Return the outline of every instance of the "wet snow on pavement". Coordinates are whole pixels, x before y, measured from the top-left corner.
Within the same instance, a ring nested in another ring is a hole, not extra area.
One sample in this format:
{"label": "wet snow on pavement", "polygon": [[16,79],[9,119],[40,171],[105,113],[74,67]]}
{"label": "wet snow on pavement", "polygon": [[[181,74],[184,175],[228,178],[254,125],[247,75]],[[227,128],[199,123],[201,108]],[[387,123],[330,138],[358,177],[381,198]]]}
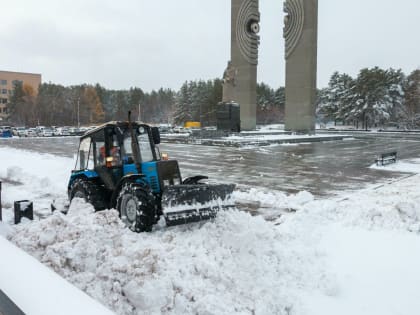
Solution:
{"label": "wet snow on pavement", "polygon": [[388,170],[412,172],[366,186],[362,189],[327,198],[316,198],[309,192],[302,191],[295,194],[255,187],[238,190],[234,196],[243,202],[251,202],[262,208],[261,212],[281,212],[282,216],[272,215],[268,221],[238,209],[222,213],[213,221],[170,228],[166,228],[162,222],[152,233],[135,234],[123,227],[115,210],[94,213],[92,207],[80,201],[73,204],[69,215],[50,214],[48,208],[51,199],[64,195],[69,172],[73,164],[71,158],[1,147],[0,152],[0,177],[3,181],[3,216],[7,224],[12,221],[12,201],[20,199],[32,199],[37,211],[37,220],[12,227],[0,224],[0,232],[25,251],[118,314],[364,314],[368,315],[417,314],[420,307],[417,288],[420,278],[420,192],[417,188],[420,181],[418,160],[404,160],[392,166],[370,171],[384,173]]}

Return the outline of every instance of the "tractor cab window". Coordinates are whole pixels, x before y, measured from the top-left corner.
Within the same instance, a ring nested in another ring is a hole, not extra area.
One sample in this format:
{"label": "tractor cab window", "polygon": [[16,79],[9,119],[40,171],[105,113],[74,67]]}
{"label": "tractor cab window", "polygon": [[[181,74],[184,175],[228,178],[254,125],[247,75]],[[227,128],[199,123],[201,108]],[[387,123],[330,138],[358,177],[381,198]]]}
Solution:
{"label": "tractor cab window", "polygon": [[102,166],[105,165],[106,159],[105,161],[106,156],[105,143],[104,141],[97,141],[96,144],[96,162],[98,166]]}
{"label": "tractor cab window", "polygon": [[118,140],[117,135],[113,135],[112,140],[111,146],[110,148],[109,157],[112,157],[112,166],[116,166],[121,164],[120,146]]}
{"label": "tractor cab window", "polygon": [[91,151],[92,145],[91,138],[86,138],[81,141],[79,148],[79,153],[77,159],[76,166],[76,170],[94,169],[94,164],[92,150]]}
{"label": "tractor cab window", "polygon": [[153,150],[150,141],[149,133],[148,132],[145,128],[140,126],[138,129],[138,140],[140,152],[142,160],[142,162],[149,162],[154,160]]}
{"label": "tractor cab window", "polygon": [[134,163],[134,158],[132,148],[132,140],[130,135],[128,132],[124,134],[123,146],[124,148],[123,157],[123,161],[128,164]]}

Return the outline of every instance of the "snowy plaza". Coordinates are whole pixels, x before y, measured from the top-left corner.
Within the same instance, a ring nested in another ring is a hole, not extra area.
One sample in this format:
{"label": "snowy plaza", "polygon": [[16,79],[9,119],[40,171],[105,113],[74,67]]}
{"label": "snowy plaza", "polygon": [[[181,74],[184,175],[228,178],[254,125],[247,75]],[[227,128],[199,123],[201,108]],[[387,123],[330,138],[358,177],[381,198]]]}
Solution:
{"label": "snowy plaza", "polygon": [[24,0],[4,2],[0,53],[0,315],[420,315],[420,47],[416,32],[420,27],[420,1],[248,0],[174,1]]}
{"label": "snowy plaza", "polygon": [[[226,148],[162,143],[161,150],[178,159],[185,173],[195,174],[204,160],[207,172],[213,181],[237,182],[238,186],[234,193],[237,204],[236,209],[220,212],[215,220],[168,228],[161,221],[151,233],[134,233],[125,228],[114,209],[94,213],[92,206],[80,200],[72,204],[68,215],[50,212],[49,204],[53,198],[65,196],[68,176],[74,164],[73,153],[77,145],[77,138],[25,139],[2,140],[0,151],[1,167],[0,178],[3,182],[3,221],[0,232],[14,244],[116,314],[408,314],[420,307],[418,295],[420,253],[420,193],[417,187],[420,180],[420,138],[366,137],[361,136],[344,141],[275,145],[263,147]],[[12,201],[21,199],[34,200],[35,220],[13,226]],[[0,282],[15,301],[21,301],[22,308],[33,301],[22,298],[19,282],[2,282],[10,275],[13,264],[0,269]],[[396,147],[401,156],[396,163],[383,167],[373,166],[377,152]],[[68,314],[58,305],[48,301],[42,311],[29,314],[58,314]],[[91,314],[101,314],[101,308],[96,309],[87,302],[86,306],[79,305],[80,309],[92,308]],[[347,153],[351,151],[360,153],[356,156]],[[69,298],[79,299],[74,293]],[[48,166],[49,172],[42,171]]]}

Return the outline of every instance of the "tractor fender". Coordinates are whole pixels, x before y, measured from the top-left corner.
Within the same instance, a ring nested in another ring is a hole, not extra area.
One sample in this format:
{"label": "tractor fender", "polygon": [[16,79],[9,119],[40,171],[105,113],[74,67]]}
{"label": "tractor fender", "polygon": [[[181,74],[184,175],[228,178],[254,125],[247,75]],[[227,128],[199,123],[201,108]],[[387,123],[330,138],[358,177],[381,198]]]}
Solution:
{"label": "tractor fender", "polygon": [[93,180],[98,178],[99,177],[97,173],[93,171],[80,171],[78,172],[72,172],[68,185],[68,194],[69,194],[71,187],[73,183],[76,179],[81,178],[87,180]]}
{"label": "tractor fender", "polygon": [[208,179],[208,177],[206,176],[199,175],[197,176],[189,177],[183,180],[182,184],[187,185],[191,185],[198,184],[200,180]]}
{"label": "tractor fender", "polygon": [[145,175],[143,174],[132,174],[124,176],[123,176],[117,184],[112,194],[111,201],[111,208],[115,208],[116,206],[116,201],[121,189],[125,183],[130,182],[135,182],[139,179],[141,179],[145,177]]}

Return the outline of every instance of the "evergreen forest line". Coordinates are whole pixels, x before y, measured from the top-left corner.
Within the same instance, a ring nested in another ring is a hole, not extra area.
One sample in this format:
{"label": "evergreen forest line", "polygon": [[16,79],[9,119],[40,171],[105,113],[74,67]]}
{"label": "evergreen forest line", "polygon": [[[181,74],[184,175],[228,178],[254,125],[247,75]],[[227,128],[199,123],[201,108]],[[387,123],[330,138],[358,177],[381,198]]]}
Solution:
{"label": "evergreen forest line", "polygon": [[[222,79],[207,80],[185,81],[178,91],[162,88],[145,93],[140,87],[133,87],[127,90],[109,90],[100,85],[80,85],[67,87],[52,83],[41,83],[37,96],[33,89],[17,80],[8,107],[10,124],[29,127],[38,125],[55,126],[74,125],[91,125],[113,120],[127,120],[127,111],[132,110],[133,117],[147,123],[183,125],[187,121],[199,121],[204,126],[215,126],[217,120],[216,116],[217,104],[222,100]],[[352,124],[357,128],[391,125],[411,129],[420,127],[420,70],[418,69],[406,76],[401,70],[375,68],[363,68],[354,79],[348,74],[336,72],[332,74],[328,87],[318,90],[316,109],[317,120],[322,123],[333,121],[337,123]],[[274,89],[263,82],[257,85],[257,124],[283,123],[285,108],[285,87]]]}

